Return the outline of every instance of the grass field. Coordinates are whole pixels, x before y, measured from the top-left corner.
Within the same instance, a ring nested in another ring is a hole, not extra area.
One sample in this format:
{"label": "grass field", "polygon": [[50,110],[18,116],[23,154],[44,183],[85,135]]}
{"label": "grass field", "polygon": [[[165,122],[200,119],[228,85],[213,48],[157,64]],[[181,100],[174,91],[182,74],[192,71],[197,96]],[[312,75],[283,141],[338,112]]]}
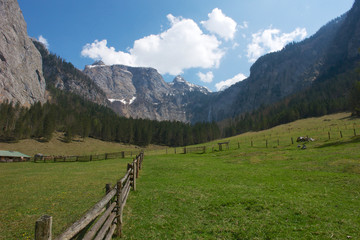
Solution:
{"label": "grass field", "polygon": [[[360,137],[354,137],[354,127],[360,135],[360,119],[348,118],[348,114],[338,114],[319,118],[306,119],[260,132],[248,133],[230,138],[230,150],[221,152],[217,151],[217,142],[207,143],[207,152],[203,154],[173,154],[174,149],[166,149],[146,150],[143,169],[137,182],[137,191],[130,194],[124,215],[124,239],[360,239]],[[77,163],[9,163],[0,165],[0,205],[0,239],[32,239],[35,220],[43,214],[53,215],[53,231],[55,236],[101,198],[106,183],[114,183],[125,171],[125,164],[131,159],[120,159],[95,162]],[[291,144],[291,137],[307,136],[315,138],[315,142],[307,143],[307,150],[300,150],[297,143]]]}
{"label": "grass field", "polygon": [[35,222],[39,217],[45,214],[53,216],[53,232],[57,235],[68,225],[78,219],[84,212],[95,204],[105,193],[105,183],[115,184],[118,179],[123,176],[126,171],[126,163],[132,161],[129,159],[114,159],[105,161],[89,162],[51,163],[6,163],[0,165],[0,179],[1,183],[0,188],[0,239],[33,239]]}

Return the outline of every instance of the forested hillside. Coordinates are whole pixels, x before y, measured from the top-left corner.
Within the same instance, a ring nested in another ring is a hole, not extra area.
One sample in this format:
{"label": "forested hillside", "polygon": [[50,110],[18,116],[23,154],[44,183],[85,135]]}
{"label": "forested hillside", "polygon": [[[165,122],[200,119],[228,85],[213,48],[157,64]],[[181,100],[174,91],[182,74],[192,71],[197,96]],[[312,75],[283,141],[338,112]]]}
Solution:
{"label": "forested hillside", "polygon": [[322,116],[328,114],[344,111],[351,111],[355,115],[359,115],[360,103],[360,74],[356,70],[356,65],[352,64],[343,64],[332,67],[326,74],[319,77],[312,87],[286,98],[278,103],[266,106],[262,106],[258,109],[249,113],[243,114],[231,119],[223,121],[221,125],[224,126],[224,136],[232,136],[249,131],[256,131],[270,128],[282,124],[291,122],[299,119],[311,117]]}
{"label": "forested hillside", "polygon": [[43,44],[35,40],[33,40],[34,45],[39,51],[42,57],[43,67],[43,72],[47,87],[48,86],[52,86],[61,90],[68,91],[79,95],[93,102],[103,105],[108,106],[109,103],[104,92],[86,75],[81,71],[74,67],[72,63],[66,61],[60,57],[55,54],[51,53],[47,50]]}
{"label": "forested hillside", "polygon": [[66,133],[63,141],[70,142],[75,134],[84,137],[91,137],[107,141],[114,141],[144,146],[151,144],[155,144],[173,146],[180,146],[200,143],[212,140],[220,137],[220,132],[216,123],[200,123],[193,125],[177,122],[164,121],[160,122],[150,120],[136,119],[120,117],[107,107],[93,103],[75,94],[59,90],[55,88],[49,88],[53,99],[44,104],[37,103],[28,108],[22,107],[18,104],[14,105],[8,102],[0,103],[0,141],[15,141],[26,138],[34,138],[40,141],[47,141],[51,139],[54,131],[62,131]]}

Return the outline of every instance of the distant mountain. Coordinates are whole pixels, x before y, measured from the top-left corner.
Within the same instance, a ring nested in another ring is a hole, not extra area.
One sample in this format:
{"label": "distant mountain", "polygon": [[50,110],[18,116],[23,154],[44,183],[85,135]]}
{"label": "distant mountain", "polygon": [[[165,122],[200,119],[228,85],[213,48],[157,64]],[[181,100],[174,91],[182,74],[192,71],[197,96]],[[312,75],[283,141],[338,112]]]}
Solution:
{"label": "distant mountain", "polygon": [[[331,93],[327,85],[332,84],[329,79],[333,79],[337,75],[349,71],[353,71],[359,58],[360,36],[360,19],[359,0],[356,0],[351,10],[345,14],[333,20],[324,26],[315,34],[302,42],[288,44],[283,50],[265,55],[258,59],[250,69],[250,76],[245,80],[234,85],[223,91],[216,93],[211,93],[205,88],[190,84],[180,76],[176,77],[172,83],[166,83],[161,76],[155,69],[147,68],[136,68],[119,65],[106,66],[102,63],[87,66],[84,71],[106,93],[107,97],[112,103],[113,109],[124,116],[139,118],[147,118],[159,120],[178,120],[187,122],[210,121],[218,121],[236,116],[240,114],[254,110],[262,106],[276,103],[290,96],[312,88],[316,85],[320,95],[326,89],[326,95],[339,96],[336,92]],[[327,82],[321,89],[316,82]],[[344,86],[349,86],[348,81]],[[346,91],[345,87],[340,91]]]}
{"label": "distant mountain", "polygon": [[41,56],[30,39],[27,34],[27,27],[23,17],[22,13],[16,0],[0,0],[0,71],[0,103],[6,100],[14,102],[18,102],[22,105],[29,106],[37,101],[44,102],[46,101],[45,92],[45,86],[46,86],[42,70],[42,65]]}
{"label": "distant mountain", "polygon": [[75,68],[71,63],[67,62],[61,58],[49,52],[43,44],[33,39],[33,43],[41,54],[42,58],[43,66],[43,73],[46,80],[46,84],[54,87],[61,90],[67,91],[78,94],[86,99],[101,105],[109,106],[109,103],[104,92],[87,76],[81,71]]}
{"label": "distant mountain", "polygon": [[200,121],[209,119],[217,121],[244,113],[258,108],[263,105],[267,105],[275,103],[291,95],[305,90],[310,88],[318,81],[324,81],[344,72],[354,70],[356,64],[359,60],[360,34],[360,1],[356,0],[352,9],[347,13],[333,20],[323,27],[313,36],[299,43],[292,43],[288,45],[282,50],[278,52],[268,54],[258,59],[251,68],[251,74],[247,79],[232,86],[212,98],[210,102],[202,104],[200,108],[204,111],[195,113],[193,121]]}
{"label": "distant mountain", "polygon": [[139,118],[143,118],[155,120],[175,120],[185,122],[189,122],[192,116],[189,106],[196,97],[209,95],[210,91],[205,88],[188,82],[180,76],[177,76],[172,83],[166,83],[161,75],[154,68],[132,67],[121,65],[106,66],[101,62],[96,62],[92,65],[87,65],[83,72],[88,76],[105,92],[107,97],[111,103],[111,108],[121,115],[128,117]]}
{"label": "distant mountain", "polygon": [[[360,0],[356,0],[350,11],[325,25],[313,36],[301,42],[288,44],[283,50],[263,56],[254,63],[250,70],[250,77],[220,92],[212,93],[207,89],[188,82],[179,75],[170,83],[165,82],[156,69],[118,65],[108,66],[101,62],[86,66],[82,72],[69,63],[51,53],[40,43],[36,41],[32,42],[27,35],[26,25],[16,0],[0,1],[0,31],[3,36],[0,40],[0,102],[6,100],[19,102],[23,105],[28,106],[38,101],[43,102],[47,99],[45,89],[46,85],[77,94],[93,102],[110,107],[118,114],[127,117],[157,120],[173,120],[194,123],[200,121],[220,121],[227,118],[232,118],[248,112],[284,101],[318,102],[310,108],[318,108],[322,111],[308,111],[317,113],[337,109],[342,109],[348,92],[356,78],[354,72],[360,59]],[[338,100],[342,103],[337,107],[333,107]],[[314,99],[301,99],[310,97]],[[300,109],[292,105],[294,109]]]}

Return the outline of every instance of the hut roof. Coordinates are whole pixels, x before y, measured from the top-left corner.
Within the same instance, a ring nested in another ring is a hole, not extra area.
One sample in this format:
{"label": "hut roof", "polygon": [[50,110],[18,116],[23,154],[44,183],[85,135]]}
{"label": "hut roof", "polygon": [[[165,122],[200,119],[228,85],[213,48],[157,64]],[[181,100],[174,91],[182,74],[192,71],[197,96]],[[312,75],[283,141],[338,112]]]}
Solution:
{"label": "hut roof", "polygon": [[0,150],[0,158],[1,156],[4,157],[24,157],[29,158],[31,157],[27,155],[16,151],[8,151]]}

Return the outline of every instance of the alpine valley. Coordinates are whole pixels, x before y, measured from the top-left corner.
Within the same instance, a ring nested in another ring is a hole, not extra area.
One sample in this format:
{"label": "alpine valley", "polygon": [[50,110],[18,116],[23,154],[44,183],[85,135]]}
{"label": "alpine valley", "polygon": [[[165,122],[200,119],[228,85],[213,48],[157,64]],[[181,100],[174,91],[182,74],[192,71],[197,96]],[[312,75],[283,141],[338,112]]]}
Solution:
{"label": "alpine valley", "polygon": [[[308,97],[325,103],[325,113],[347,110],[344,100],[358,77],[355,73],[360,57],[359,51],[360,43],[360,1],[356,0],[351,10],[322,27],[316,34],[298,43],[291,43],[280,51],[268,54],[258,59],[253,65],[248,78],[220,92],[211,92],[206,88],[189,83],[182,76],[176,76],[171,83],[166,82],[156,69],[118,65],[109,66],[100,61],[86,67],[82,71],[50,52],[40,43],[35,40],[31,41],[27,35],[26,25],[16,0],[8,1],[0,0],[0,11],[1,15],[0,24],[0,101],[18,102],[22,105],[28,105],[51,98],[45,91],[45,84],[64,91],[75,93],[92,102],[109,107],[121,116],[155,120],[173,120],[189,123],[219,121],[240,116],[255,110],[283,102],[286,106],[293,98],[298,102],[306,102]],[[332,104],[338,100],[343,104],[335,109]],[[304,114],[297,113],[298,117],[304,117]],[[312,93],[316,89],[316,96]]]}

